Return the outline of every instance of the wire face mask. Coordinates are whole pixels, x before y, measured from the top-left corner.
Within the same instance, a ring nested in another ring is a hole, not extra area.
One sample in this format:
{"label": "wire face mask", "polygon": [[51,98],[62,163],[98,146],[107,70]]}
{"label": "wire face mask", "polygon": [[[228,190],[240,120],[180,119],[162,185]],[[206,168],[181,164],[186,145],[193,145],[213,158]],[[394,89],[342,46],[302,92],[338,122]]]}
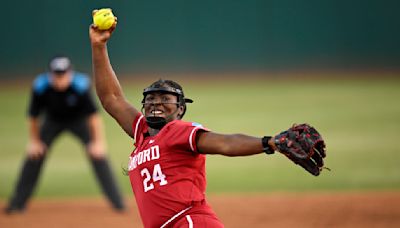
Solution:
{"label": "wire face mask", "polygon": [[[179,111],[179,107],[183,105],[183,112],[180,118],[182,118],[186,111],[186,103],[192,103],[193,100],[184,97],[183,91],[180,85],[173,81],[169,80],[164,80],[160,79],[152,84],[152,85],[144,89],[143,93],[142,108],[142,113],[145,108],[151,107],[150,111],[153,115],[146,116],[146,121],[149,127],[160,130],[163,127],[169,122],[173,120],[173,116]],[[177,102],[173,102],[166,100],[156,101],[152,99],[146,99],[147,94],[148,95],[152,93],[171,94],[177,96]],[[177,109],[172,113],[165,117],[156,116],[157,113],[156,106],[161,105],[170,105],[173,104],[177,106]]]}
{"label": "wire face mask", "polygon": [[[153,102],[145,101],[147,102],[142,102],[142,112],[144,115],[144,109],[150,107],[150,111],[152,115],[146,116],[146,121],[149,127],[159,130],[167,124],[168,122],[173,120],[173,116],[179,111],[180,102]],[[176,105],[177,107],[175,111],[164,118],[165,117],[155,116],[158,114],[157,111],[156,106],[160,106],[158,105]]]}

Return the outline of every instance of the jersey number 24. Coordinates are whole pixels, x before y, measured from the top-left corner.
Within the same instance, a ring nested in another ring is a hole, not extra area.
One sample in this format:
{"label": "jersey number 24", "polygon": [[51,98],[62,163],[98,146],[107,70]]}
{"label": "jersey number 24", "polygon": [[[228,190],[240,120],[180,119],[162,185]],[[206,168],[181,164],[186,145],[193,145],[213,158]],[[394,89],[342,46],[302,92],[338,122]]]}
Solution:
{"label": "jersey number 24", "polygon": [[159,164],[155,164],[153,169],[152,176],[147,168],[145,168],[141,170],[141,175],[144,179],[143,180],[144,192],[150,191],[150,190],[154,189],[154,183],[158,181],[160,182],[159,185],[162,186],[167,184],[166,176],[162,173],[161,167]]}

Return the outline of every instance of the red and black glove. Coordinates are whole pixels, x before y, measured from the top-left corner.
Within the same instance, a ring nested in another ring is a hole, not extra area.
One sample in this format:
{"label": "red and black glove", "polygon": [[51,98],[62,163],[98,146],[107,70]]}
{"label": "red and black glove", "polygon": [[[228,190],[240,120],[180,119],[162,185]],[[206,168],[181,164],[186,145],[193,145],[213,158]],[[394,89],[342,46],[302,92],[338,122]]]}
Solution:
{"label": "red and black glove", "polygon": [[316,129],[308,124],[304,124],[294,125],[289,129],[275,136],[273,140],[278,151],[288,157],[292,161],[296,164],[300,166],[315,176],[318,176],[324,167],[324,159],[326,156],[325,143],[322,137]]}

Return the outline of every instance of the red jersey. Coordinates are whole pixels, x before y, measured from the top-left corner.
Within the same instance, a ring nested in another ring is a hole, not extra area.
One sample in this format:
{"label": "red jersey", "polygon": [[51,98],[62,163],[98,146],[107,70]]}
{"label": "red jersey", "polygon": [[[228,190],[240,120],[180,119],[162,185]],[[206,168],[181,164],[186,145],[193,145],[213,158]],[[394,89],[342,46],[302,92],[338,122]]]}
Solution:
{"label": "red jersey", "polygon": [[205,155],[198,153],[195,139],[198,131],[208,131],[199,124],[177,120],[167,123],[156,136],[148,136],[148,126],[142,113],[135,118],[133,125],[133,130],[136,148],[131,154],[128,168],[131,184],[142,220],[145,227],[159,227],[178,214],[199,202],[205,202],[206,177],[205,176]]}

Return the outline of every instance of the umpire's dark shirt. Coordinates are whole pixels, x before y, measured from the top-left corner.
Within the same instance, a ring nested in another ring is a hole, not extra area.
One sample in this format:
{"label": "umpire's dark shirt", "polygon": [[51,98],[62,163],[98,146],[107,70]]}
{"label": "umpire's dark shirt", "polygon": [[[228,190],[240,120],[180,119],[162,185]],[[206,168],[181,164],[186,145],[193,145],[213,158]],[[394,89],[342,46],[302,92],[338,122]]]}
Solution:
{"label": "umpire's dark shirt", "polygon": [[73,121],[77,119],[86,117],[91,114],[95,113],[97,109],[90,92],[90,80],[86,75],[78,72],[73,72],[71,83],[69,87],[64,91],[56,91],[52,86],[50,80],[51,74],[45,73],[38,76],[33,83],[32,92],[28,113],[32,117],[38,117],[43,112],[46,118],[48,118],[54,121],[60,121],[62,122]]}

